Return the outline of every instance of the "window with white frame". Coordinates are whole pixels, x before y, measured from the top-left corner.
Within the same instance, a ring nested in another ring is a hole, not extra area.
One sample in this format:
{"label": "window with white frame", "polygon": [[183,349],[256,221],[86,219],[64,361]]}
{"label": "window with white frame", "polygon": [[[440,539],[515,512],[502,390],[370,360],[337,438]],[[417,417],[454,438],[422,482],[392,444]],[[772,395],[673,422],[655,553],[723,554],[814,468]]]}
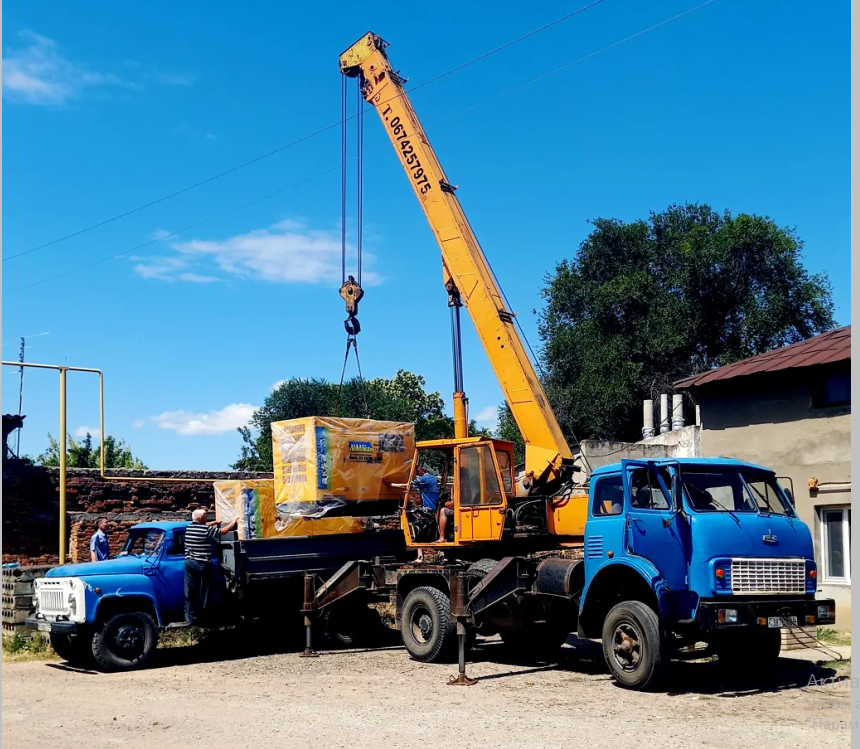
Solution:
{"label": "window with white frame", "polygon": [[851,516],[851,507],[821,507],[820,512],[822,562],[823,568],[821,572],[823,583],[835,583],[850,584],[851,580],[850,562],[851,550],[851,536],[850,532]]}

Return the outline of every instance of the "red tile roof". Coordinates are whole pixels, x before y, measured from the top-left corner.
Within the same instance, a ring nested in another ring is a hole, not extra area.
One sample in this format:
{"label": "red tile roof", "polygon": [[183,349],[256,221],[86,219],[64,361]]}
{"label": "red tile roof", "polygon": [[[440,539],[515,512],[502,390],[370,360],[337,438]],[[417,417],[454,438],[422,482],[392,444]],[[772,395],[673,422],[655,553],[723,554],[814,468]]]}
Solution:
{"label": "red tile roof", "polygon": [[716,369],[680,380],[674,383],[675,387],[681,389],[697,387],[717,381],[759,373],[824,364],[850,359],[851,329],[849,325],[782,348],[767,352],[751,358],[720,367]]}

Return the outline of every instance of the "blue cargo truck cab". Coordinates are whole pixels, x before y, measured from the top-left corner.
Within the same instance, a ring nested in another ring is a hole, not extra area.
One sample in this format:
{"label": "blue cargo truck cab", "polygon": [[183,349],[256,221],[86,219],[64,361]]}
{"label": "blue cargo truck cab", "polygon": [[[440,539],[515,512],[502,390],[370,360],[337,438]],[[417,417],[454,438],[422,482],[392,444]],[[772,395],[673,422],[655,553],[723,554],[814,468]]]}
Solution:
{"label": "blue cargo truck cab", "polygon": [[689,459],[644,461],[627,460],[597,469],[591,478],[584,547],[584,582],[579,602],[578,631],[581,636],[601,638],[608,667],[621,684],[641,689],[660,675],[669,659],[683,647],[704,641],[723,660],[753,668],[776,660],[780,651],[781,627],[833,624],[835,616],[834,600],[815,600],[817,573],[809,527],[796,517],[791,498],[768,468],[726,458],[693,458]]}
{"label": "blue cargo truck cab", "polygon": [[[397,600],[396,617],[406,649],[415,660],[426,662],[457,656],[465,680],[465,654],[471,634],[499,635],[507,647],[544,661],[575,632],[578,637],[601,640],[607,667],[615,679],[626,688],[643,689],[657,685],[671,659],[717,654],[722,662],[761,669],[778,659],[782,627],[832,625],[836,613],[833,600],[816,600],[816,570],[809,528],[796,516],[791,499],[771,470],[737,460],[709,458],[643,461],[625,460],[593,471],[585,503],[584,533],[578,550],[575,539],[525,554],[510,553],[518,540],[513,532],[506,543],[494,542],[459,548],[444,563],[387,565],[358,561],[344,567],[305,600],[306,607],[322,616],[346,602]],[[532,506],[544,502],[547,513],[566,496],[531,499]]]}
{"label": "blue cargo truck cab", "polygon": [[[119,555],[106,561],[64,565],[50,570],[45,577],[34,582],[34,612],[26,621],[28,628],[47,633],[56,652],[74,666],[94,666],[110,672],[144,667],[151,661],[161,632],[169,627],[185,626],[184,593],[185,558],[184,541],[187,522],[151,522],[131,526]],[[406,548],[401,530],[367,528],[363,534],[239,540],[234,531],[223,537],[213,561],[216,578],[213,583],[214,597],[207,609],[205,626],[233,625],[243,621],[272,619],[281,632],[294,621],[299,627],[304,575],[308,572],[327,577],[350,559],[371,557],[395,561],[413,556]]]}
{"label": "blue cargo truck cab", "polygon": [[35,613],[26,621],[29,627],[49,634],[52,645],[59,656],[76,665],[88,665],[93,662],[105,670],[121,670],[145,664],[151,657],[157,643],[159,629],[184,620],[184,535],[187,522],[156,522],[139,524],[131,528],[121,550],[116,557],[105,561],[65,565],[51,570],[34,584]]}

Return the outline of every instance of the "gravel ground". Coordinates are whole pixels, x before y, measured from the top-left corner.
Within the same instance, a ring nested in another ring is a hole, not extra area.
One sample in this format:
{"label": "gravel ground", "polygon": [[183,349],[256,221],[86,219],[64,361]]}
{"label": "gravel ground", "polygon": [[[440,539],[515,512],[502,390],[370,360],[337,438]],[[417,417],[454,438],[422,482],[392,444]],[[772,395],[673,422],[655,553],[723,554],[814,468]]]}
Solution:
{"label": "gravel ground", "polygon": [[[832,668],[797,659],[782,659],[773,675],[741,674],[729,679],[715,661],[674,665],[665,691],[647,694],[621,690],[608,678],[599,645],[588,641],[565,646],[557,664],[512,663],[499,642],[479,641],[467,671],[480,682],[468,688],[445,685],[457,666],[418,664],[396,645],[375,650],[329,650],[316,659],[302,659],[295,653],[240,653],[236,642],[223,639],[195,646],[159,650],[155,668],[121,675],[72,670],[57,661],[3,664],[2,745],[9,749],[45,746],[125,747],[239,748],[250,747],[408,747],[450,744],[460,747],[544,747],[649,745],[666,749],[677,747],[849,747],[850,730],[825,726],[827,722],[849,721],[850,680],[810,688],[809,680],[838,676]],[[839,666],[838,677],[850,676],[850,666]]]}

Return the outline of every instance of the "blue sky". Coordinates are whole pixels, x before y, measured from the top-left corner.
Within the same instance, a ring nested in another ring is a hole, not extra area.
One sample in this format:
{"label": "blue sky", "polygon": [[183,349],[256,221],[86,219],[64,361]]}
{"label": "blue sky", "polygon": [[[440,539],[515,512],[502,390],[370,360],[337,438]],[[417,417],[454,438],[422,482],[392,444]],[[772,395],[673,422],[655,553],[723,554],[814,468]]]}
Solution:
{"label": "blue sky", "polygon": [[[849,3],[719,0],[671,23],[451,120],[434,124],[695,6],[695,0],[605,0],[594,8],[415,92],[412,101],[529,338],[538,341],[534,316],[544,275],[561,259],[572,256],[597,215],[632,220],[685,200],[766,215],[797,230],[806,244],[807,266],[831,275],[839,323],[849,319]],[[586,4],[577,3],[443,3],[398,5],[259,3],[17,3],[4,8],[4,259],[123,212],[258,156],[340,119],[339,53],[369,29],[388,39],[391,62],[415,85]],[[277,381],[293,376],[340,377],[344,340],[339,262],[340,182],[340,159],[340,129],[336,129],[109,225],[3,263],[3,359],[16,358],[18,336],[49,332],[32,340],[27,360],[102,368],[106,374],[107,432],[126,439],[151,468],[224,469],[239,453],[236,429]],[[434,238],[374,115],[365,120],[365,293],[360,344],[365,376],[391,376],[399,367],[421,373],[450,402],[451,381],[448,312]],[[22,452],[39,453],[57,429],[57,374],[26,374]],[[473,414],[488,423],[502,395],[470,324],[465,324],[465,380]],[[70,374],[69,432],[98,424],[95,378]],[[59,279],[21,288],[202,221],[311,176],[307,183],[177,235]],[[17,411],[18,372],[3,368],[3,412]]]}

